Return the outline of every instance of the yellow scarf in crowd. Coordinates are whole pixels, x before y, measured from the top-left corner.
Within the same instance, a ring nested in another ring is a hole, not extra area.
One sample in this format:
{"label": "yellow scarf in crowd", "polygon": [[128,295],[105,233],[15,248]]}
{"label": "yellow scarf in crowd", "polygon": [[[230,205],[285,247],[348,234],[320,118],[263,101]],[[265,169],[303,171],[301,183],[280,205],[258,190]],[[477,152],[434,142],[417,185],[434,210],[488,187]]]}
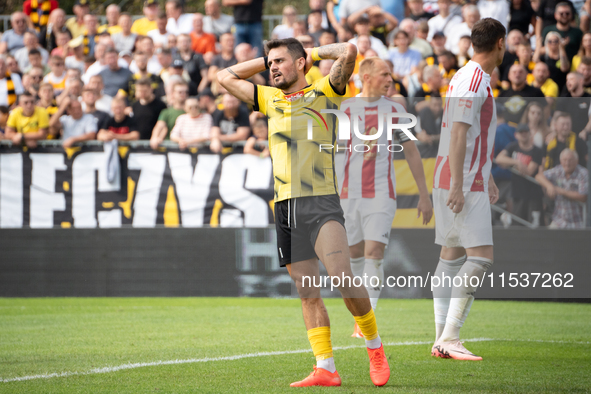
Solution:
{"label": "yellow scarf in crowd", "polygon": [[[31,0],[31,10],[30,19],[38,32],[42,26],[46,26],[48,23],[49,16],[51,9],[51,2],[47,0],[43,1],[40,6],[38,0]],[[41,12],[38,11],[41,10]]]}
{"label": "yellow scarf in crowd", "polygon": [[7,71],[6,74],[6,81],[7,97],[8,105],[9,107],[13,105],[16,102],[17,98],[15,90],[14,83],[11,77],[11,73]]}

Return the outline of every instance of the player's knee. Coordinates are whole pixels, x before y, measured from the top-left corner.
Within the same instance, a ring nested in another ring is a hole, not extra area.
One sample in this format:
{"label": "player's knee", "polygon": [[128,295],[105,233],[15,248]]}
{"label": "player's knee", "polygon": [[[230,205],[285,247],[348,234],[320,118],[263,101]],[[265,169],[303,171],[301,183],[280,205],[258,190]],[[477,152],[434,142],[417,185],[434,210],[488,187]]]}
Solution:
{"label": "player's knee", "polygon": [[461,267],[466,261],[467,257],[468,256],[464,255],[454,260],[448,260],[441,258],[440,257],[439,264],[440,264],[444,267],[450,269],[455,269],[453,268],[460,269],[457,267]]}
{"label": "player's knee", "polygon": [[[466,267],[466,271],[471,271],[475,272],[472,274],[477,274],[483,271],[486,272],[492,267],[493,261],[494,260],[486,258],[480,257],[468,257],[464,267]],[[466,273],[470,274],[469,272]]]}

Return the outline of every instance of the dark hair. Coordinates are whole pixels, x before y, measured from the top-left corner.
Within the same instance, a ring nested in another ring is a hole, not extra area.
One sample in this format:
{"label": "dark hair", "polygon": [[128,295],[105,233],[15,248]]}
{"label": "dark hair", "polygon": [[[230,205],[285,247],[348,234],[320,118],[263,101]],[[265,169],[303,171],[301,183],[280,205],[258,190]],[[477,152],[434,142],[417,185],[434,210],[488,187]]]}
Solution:
{"label": "dark hair", "polygon": [[112,47],[108,47],[105,52],[105,56],[107,54],[111,54],[113,53],[117,55],[118,57],[118,53],[116,49]]}
{"label": "dark hair", "polygon": [[38,49],[34,48],[30,50],[29,50],[28,54],[29,56],[32,55],[41,55],[41,53]]}
{"label": "dark hair", "polygon": [[306,53],[301,42],[294,38],[288,38],[286,39],[279,39],[267,41],[265,48],[265,52],[268,56],[270,50],[282,47],[286,47],[291,56],[294,61],[302,57],[304,58],[308,57]]}
{"label": "dark hair", "polygon": [[157,17],[159,19],[167,19],[167,16],[165,11],[164,10],[160,10]]}
{"label": "dark hair", "polygon": [[583,56],[585,57],[581,57],[581,64],[590,65],[591,65],[591,57]]}
{"label": "dark hair", "polygon": [[471,38],[473,48],[475,53],[483,53],[492,52],[500,39],[505,37],[507,33],[505,27],[498,20],[491,18],[485,18],[475,23],[472,29]]}
{"label": "dark hair", "polygon": [[394,38],[394,39],[398,38],[399,35],[404,35],[405,38],[409,39],[409,36],[407,32],[402,30],[399,30],[395,33]]}
{"label": "dark hair", "polygon": [[445,50],[437,56],[441,56],[446,57],[450,59],[455,59],[455,55],[450,51]]}
{"label": "dark hair", "polygon": [[26,91],[22,93],[19,97],[19,102],[20,100],[20,99],[28,97],[33,98],[33,96],[30,92]]}
{"label": "dark hair", "polygon": [[92,63],[96,62],[96,58],[92,55],[87,55],[84,60],[85,63]]}
{"label": "dark hair", "polygon": [[8,114],[9,112],[9,110],[7,106],[1,105],[0,106],[0,113],[3,114]]}
{"label": "dark hair", "polygon": [[147,77],[141,77],[136,83],[136,85],[147,86],[151,87],[152,85],[151,80]]}

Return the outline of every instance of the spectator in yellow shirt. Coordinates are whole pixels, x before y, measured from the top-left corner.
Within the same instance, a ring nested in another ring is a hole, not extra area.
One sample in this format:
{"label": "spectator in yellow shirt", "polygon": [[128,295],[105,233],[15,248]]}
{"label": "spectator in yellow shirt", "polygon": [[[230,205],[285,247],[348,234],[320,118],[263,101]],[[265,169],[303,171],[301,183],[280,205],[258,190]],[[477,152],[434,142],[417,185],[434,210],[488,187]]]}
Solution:
{"label": "spectator in yellow shirt", "polygon": [[10,113],[6,127],[6,138],[11,139],[13,143],[19,145],[23,143],[29,148],[34,148],[38,146],[36,141],[46,139],[48,133],[49,119],[47,112],[44,108],[36,106],[34,97],[30,93],[26,92],[19,96],[19,106]]}
{"label": "spectator in yellow shirt", "polygon": [[118,5],[114,4],[110,4],[106,9],[107,24],[100,26],[98,30],[99,34],[107,31],[111,36],[118,33],[122,33],[122,28],[118,25],[118,21],[121,13]]}
{"label": "spectator in yellow shirt", "polygon": [[73,10],[75,17],[67,20],[65,25],[69,29],[72,34],[72,37],[75,38],[84,34],[86,27],[84,23],[84,17],[89,14],[89,4],[88,0],[77,0],[73,8]]}
{"label": "spectator in yellow shirt", "polygon": [[538,62],[534,67],[532,74],[533,74],[534,78],[533,82],[529,84],[540,89],[546,98],[547,103],[552,107],[554,103],[556,97],[558,97],[559,91],[558,85],[548,76],[550,76],[549,69],[546,63],[542,62]]}
{"label": "spectator in yellow shirt", "polygon": [[156,20],[158,15],[159,8],[158,4],[158,0],[145,0],[143,10],[145,17],[137,20],[132,24],[131,32],[140,35],[146,36],[150,30],[158,29]]}

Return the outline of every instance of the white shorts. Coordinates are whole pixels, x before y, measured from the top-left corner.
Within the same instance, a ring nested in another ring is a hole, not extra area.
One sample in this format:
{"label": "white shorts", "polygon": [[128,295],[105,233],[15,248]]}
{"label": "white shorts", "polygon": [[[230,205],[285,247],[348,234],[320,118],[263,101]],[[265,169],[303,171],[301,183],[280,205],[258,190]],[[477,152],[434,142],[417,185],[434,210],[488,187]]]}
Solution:
{"label": "white shorts", "polygon": [[341,205],[344,211],[345,223],[349,246],[355,245],[365,240],[380,242],[388,246],[390,232],[396,209],[396,200],[390,198],[386,196],[384,197],[353,199],[341,199]]}
{"label": "white shorts", "polygon": [[488,245],[493,245],[491,211],[488,193],[482,192],[464,192],[464,196],[465,202],[462,211],[455,215],[450,208],[445,205],[449,194],[449,190],[441,189],[433,189],[433,202],[435,217],[436,236],[435,243],[447,247],[458,247],[469,248]]}

